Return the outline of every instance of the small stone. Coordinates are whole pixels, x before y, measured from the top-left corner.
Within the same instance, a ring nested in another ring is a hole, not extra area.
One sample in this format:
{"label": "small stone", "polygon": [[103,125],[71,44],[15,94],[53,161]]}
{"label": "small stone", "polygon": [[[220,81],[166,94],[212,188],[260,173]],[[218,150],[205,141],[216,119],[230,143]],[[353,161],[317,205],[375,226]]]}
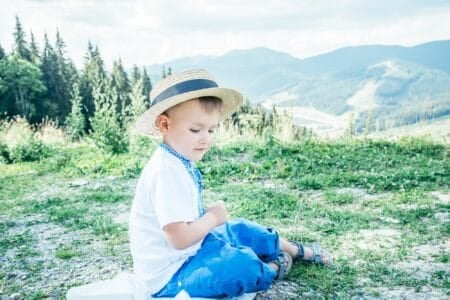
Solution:
{"label": "small stone", "polygon": [[9,300],[20,300],[21,298],[20,294],[18,293],[13,293],[15,294],[11,294],[9,298],[11,299]]}
{"label": "small stone", "polygon": [[423,293],[427,293],[427,294],[432,292],[432,288],[429,286],[421,286],[420,291]]}
{"label": "small stone", "polygon": [[84,179],[78,179],[80,180],[76,180],[70,183],[69,182],[69,187],[76,187],[83,186],[88,184],[88,181]]}

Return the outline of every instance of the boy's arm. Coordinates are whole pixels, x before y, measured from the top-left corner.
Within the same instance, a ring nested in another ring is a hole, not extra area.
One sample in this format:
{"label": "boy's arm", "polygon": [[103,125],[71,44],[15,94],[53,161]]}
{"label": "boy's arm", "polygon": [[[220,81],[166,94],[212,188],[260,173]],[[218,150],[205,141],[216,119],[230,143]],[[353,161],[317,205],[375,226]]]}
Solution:
{"label": "boy's arm", "polygon": [[221,225],[226,222],[227,218],[226,210],[223,201],[219,201],[208,208],[206,213],[198,219],[192,222],[181,222],[171,223],[164,226],[163,229],[166,235],[167,240],[172,244],[174,248],[181,250],[193,245],[202,239],[215,227]]}

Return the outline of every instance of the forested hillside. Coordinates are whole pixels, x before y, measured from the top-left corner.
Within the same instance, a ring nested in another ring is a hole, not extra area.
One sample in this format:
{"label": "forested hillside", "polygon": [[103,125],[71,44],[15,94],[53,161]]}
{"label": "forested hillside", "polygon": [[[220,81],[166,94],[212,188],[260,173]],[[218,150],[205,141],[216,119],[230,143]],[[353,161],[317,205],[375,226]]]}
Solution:
{"label": "forested hillside", "polygon": [[87,41],[87,47],[82,68],[77,69],[67,52],[65,43],[61,33],[57,30],[54,43],[45,32],[42,43],[39,43],[31,30],[28,36],[18,17],[16,19],[13,49],[9,53],[0,46],[0,111],[4,117],[22,116],[31,123],[39,123],[46,119],[52,120],[60,125],[66,125],[75,137],[88,131],[97,125],[96,111],[109,114],[109,118],[113,121],[112,126],[119,130],[125,130],[133,116],[147,107],[148,103],[148,96],[152,86],[150,79],[145,69],[135,65],[128,75],[120,59],[113,62],[112,70],[106,70],[104,62],[97,46]]}

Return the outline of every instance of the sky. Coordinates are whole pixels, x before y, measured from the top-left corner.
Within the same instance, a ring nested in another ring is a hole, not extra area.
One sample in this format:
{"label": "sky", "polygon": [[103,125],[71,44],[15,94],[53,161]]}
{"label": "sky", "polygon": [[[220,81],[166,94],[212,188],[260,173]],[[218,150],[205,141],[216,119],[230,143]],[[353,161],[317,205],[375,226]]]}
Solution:
{"label": "sky", "polygon": [[17,14],[28,37],[31,30],[42,49],[44,32],[53,44],[57,28],[66,43],[70,58],[80,67],[89,41],[98,46],[107,67],[111,67],[113,61],[120,58],[125,67],[164,63],[175,58],[198,55],[222,55],[231,50],[264,47],[288,53],[297,58],[304,58],[328,52],[342,47],[375,44],[411,46],[435,40],[450,39],[450,0],[259,0],[66,0],[0,0],[0,44],[7,53],[11,53],[15,18]]}

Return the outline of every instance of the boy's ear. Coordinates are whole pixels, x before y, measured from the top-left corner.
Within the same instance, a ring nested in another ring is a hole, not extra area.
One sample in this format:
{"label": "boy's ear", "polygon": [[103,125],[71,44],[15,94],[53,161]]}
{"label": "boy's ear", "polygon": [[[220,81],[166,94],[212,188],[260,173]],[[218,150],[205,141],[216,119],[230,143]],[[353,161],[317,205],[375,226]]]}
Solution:
{"label": "boy's ear", "polygon": [[169,123],[170,122],[169,118],[166,114],[162,114],[157,117],[155,122],[157,127],[162,134],[163,134],[168,131]]}

